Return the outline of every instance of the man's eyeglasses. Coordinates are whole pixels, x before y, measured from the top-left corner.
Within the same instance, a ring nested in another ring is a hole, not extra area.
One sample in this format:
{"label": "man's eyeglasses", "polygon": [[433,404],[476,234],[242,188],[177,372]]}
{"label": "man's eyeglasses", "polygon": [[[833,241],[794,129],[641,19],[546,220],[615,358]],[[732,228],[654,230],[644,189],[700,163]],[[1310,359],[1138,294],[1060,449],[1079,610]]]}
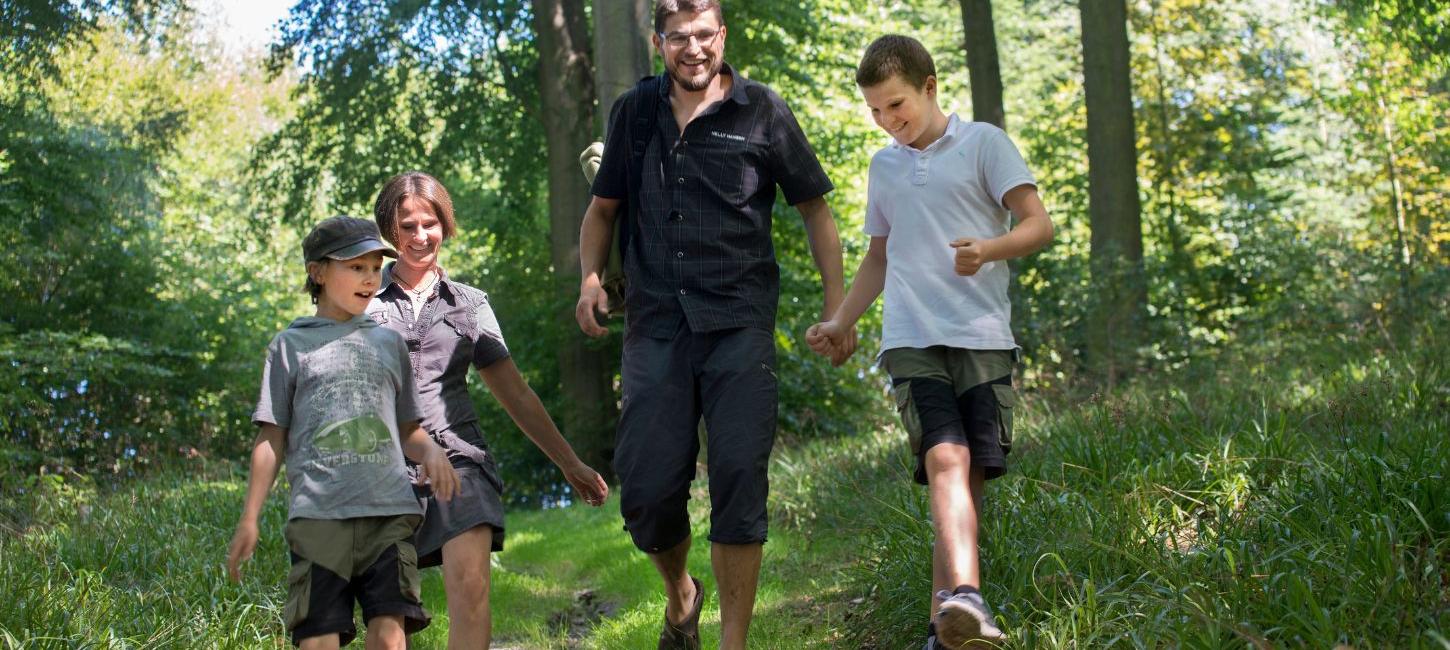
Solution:
{"label": "man's eyeglasses", "polygon": [[676,48],[682,48],[688,46],[692,39],[696,42],[703,46],[713,43],[722,30],[702,30],[692,33],[683,33],[679,32],[661,33],[659,35],[669,46]]}

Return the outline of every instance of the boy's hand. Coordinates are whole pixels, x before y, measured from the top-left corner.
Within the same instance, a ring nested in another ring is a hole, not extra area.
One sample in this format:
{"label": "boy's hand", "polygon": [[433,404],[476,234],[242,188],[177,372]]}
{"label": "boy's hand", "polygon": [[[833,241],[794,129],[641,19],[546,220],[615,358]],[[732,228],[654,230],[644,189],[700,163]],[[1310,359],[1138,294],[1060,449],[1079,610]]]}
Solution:
{"label": "boy's hand", "polygon": [[251,558],[257,544],[259,535],[256,521],[241,521],[238,525],[229,546],[227,561],[227,572],[230,579],[235,582],[240,582],[241,578],[240,567],[241,563]]}
{"label": "boy's hand", "polygon": [[596,471],[581,461],[570,465],[561,467],[561,471],[577,495],[590,505],[596,507],[601,506],[608,497],[609,491],[608,485]]}
{"label": "boy's hand", "polygon": [[430,444],[430,448],[423,461],[419,465],[419,481],[430,484],[434,495],[440,500],[446,502],[450,500],[459,493],[460,486],[455,472],[442,449],[435,444]]}
{"label": "boy's hand", "polygon": [[955,258],[954,267],[957,274],[963,276],[973,276],[984,264],[994,261],[989,257],[987,249],[991,240],[984,240],[967,237],[954,240],[949,245],[955,249]]}
{"label": "boy's hand", "polygon": [[854,353],[856,345],[854,333],[833,320],[818,323],[810,327],[806,334],[806,340],[809,347],[815,352],[830,359],[834,366],[839,366]]}

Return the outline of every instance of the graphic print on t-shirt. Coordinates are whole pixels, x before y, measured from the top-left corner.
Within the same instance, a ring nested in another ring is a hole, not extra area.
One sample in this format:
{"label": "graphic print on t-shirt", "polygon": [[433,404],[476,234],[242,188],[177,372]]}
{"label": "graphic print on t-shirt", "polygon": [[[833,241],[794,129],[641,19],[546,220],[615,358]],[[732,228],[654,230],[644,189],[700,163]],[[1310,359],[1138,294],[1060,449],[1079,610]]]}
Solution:
{"label": "graphic print on t-shirt", "polygon": [[360,454],[368,454],[373,452],[391,436],[384,422],[373,414],[358,417],[325,425],[316,435],[313,440],[314,446],[321,451],[329,453],[338,453],[350,451]]}
{"label": "graphic print on t-shirt", "polygon": [[315,376],[328,378],[318,387],[316,396],[310,403],[313,410],[311,421],[322,423],[311,441],[320,462],[325,465],[336,466],[357,463],[387,464],[391,459],[384,446],[392,437],[391,430],[378,415],[379,400],[384,399],[383,388],[391,374],[378,355],[377,349],[364,338],[348,336],[334,340],[311,359]]}

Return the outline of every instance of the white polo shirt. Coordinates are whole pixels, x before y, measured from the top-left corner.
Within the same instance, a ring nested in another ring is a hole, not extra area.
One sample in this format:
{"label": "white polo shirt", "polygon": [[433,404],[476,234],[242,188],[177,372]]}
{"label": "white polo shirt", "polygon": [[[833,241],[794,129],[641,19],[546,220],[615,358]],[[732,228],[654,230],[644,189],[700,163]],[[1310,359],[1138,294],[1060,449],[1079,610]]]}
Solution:
{"label": "white polo shirt", "polygon": [[905,347],[922,348],[938,345],[967,349],[997,350],[1017,348],[1010,326],[1009,271],[1006,261],[988,262],[973,276],[959,276],[954,271],[955,253],[949,242],[962,237],[996,238],[1010,231],[1010,217],[1001,200],[1010,189],[1037,183],[1016,148],[1004,131],[988,123],[962,121],[953,113],[943,136],[921,151],[894,142],[876,153],[870,164],[865,234],[887,237],[887,270],[884,289],[882,350]]}

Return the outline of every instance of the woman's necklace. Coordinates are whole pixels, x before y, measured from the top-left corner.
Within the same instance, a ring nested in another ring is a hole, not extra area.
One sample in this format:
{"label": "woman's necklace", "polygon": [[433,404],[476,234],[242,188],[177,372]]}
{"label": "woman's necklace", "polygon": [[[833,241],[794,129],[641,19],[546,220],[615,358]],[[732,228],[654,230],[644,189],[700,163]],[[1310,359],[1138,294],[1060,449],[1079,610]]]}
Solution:
{"label": "woman's necklace", "polygon": [[430,291],[436,283],[438,276],[435,269],[425,273],[416,286],[410,286],[403,282],[401,278],[397,278],[400,284],[407,292],[415,317],[421,313]]}
{"label": "woman's necklace", "polygon": [[421,298],[424,294],[432,288],[436,281],[438,275],[431,269],[425,273],[416,286],[411,286],[402,280],[401,276],[396,276],[396,278],[406,291],[410,293],[414,300]]}

